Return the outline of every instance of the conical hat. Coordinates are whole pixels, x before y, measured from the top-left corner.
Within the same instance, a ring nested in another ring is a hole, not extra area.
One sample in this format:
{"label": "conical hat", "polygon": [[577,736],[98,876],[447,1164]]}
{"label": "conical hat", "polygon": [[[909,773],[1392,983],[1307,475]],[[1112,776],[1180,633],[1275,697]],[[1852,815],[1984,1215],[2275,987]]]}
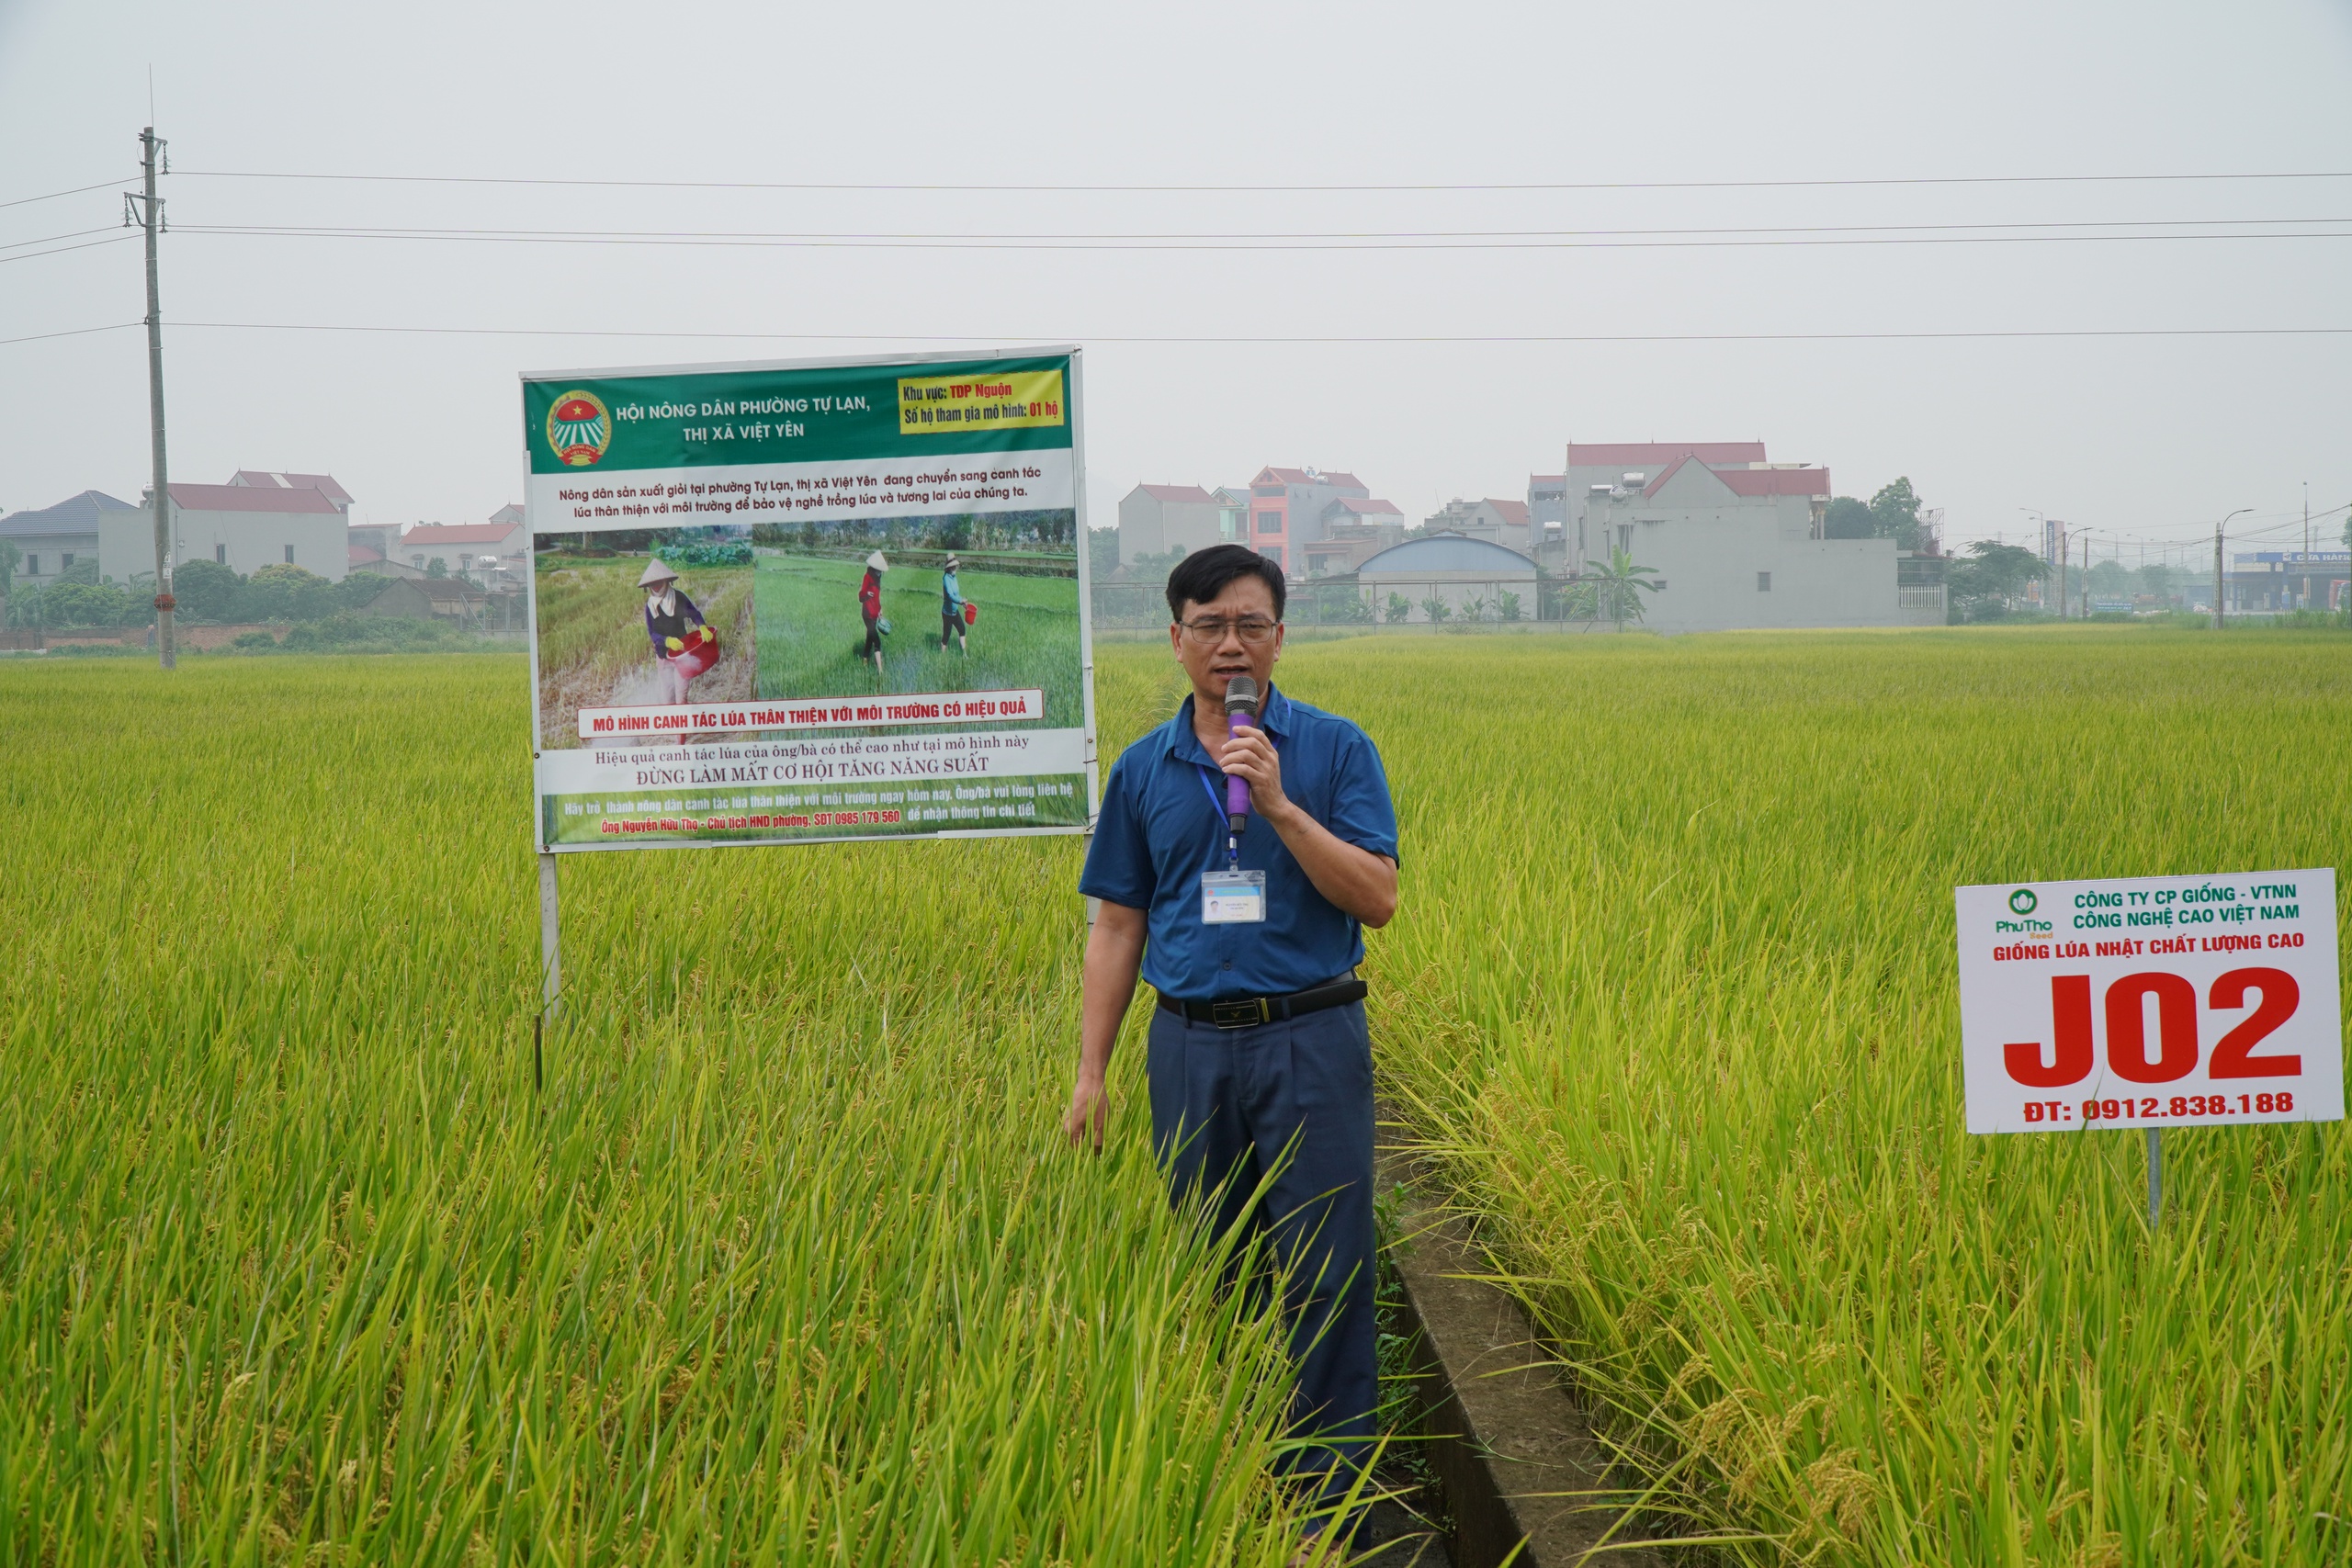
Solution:
{"label": "conical hat", "polygon": [[674,581],[679,575],[657,558],[650,560],[641,575],[638,586],[648,587],[668,581]]}
{"label": "conical hat", "polygon": [[887,570],[887,563],[882,554],[878,550],[866,557],[865,565],[874,571],[880,572]]}

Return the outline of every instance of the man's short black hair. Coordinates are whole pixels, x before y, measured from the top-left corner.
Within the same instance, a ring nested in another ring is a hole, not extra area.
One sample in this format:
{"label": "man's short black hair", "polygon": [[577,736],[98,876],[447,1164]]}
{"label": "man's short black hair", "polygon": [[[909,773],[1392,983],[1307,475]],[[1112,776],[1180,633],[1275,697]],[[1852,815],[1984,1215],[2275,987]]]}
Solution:
{"label": "man's short black hair", "polygon": [[1216,599],[1232,582],[1245,576],[1256,576],[1266,583],[1272,595],[1276,621],[1282,620],[1285,603],[1285,584],[1282,570],[1272,559],[1240,544],[1220,544],[1182,557],[1170,570],[1166,582],[1166,596],[1172,617],[1181,621],[1186,603],[1204,604]]}

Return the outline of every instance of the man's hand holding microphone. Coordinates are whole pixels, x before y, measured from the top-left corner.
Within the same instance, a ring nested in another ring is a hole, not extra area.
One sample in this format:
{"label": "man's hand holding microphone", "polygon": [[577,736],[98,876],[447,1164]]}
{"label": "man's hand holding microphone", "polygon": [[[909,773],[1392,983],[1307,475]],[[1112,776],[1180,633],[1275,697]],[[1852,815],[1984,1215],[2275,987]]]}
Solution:
{"label": "man's hand holding microphone", "polygon": [[1267,734],[1256,725],[1261,698],[1254,678],[1238,674],[1229,681],[1223,704],[1229,735],[1217,764],[1227,776],[1227,807],[1229,834],[1239,835],[1250,814],[1260,815],[1281,832],[1284,816],[1295,810],[1283,794],[1278,753]]}

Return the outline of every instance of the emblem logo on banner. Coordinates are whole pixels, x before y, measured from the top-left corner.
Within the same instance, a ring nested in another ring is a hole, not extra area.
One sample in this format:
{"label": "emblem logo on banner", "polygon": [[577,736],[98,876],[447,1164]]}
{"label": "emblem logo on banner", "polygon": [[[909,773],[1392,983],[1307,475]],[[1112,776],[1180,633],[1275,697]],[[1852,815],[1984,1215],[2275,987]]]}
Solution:
{"label": "emblem logo on banner", "polygon": [[550,408],[547,424],[547,438],[557,457],[570,467],[592,466],[602,457],[612,441],[612,423],[606,405],[592,392],[577,389],[559,395]]}

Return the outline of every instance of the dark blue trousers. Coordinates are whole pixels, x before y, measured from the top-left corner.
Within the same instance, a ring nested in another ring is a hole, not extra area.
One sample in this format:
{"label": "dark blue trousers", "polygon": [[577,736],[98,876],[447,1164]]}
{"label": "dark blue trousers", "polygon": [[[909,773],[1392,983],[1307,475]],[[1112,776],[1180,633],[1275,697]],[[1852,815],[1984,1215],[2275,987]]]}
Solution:
{"label": "dark blue trousers", "polygon": [[1280,1022],[1227,1031],[1156,1008],[1148,1033],[1148,1073],[1156,1153],[1169,1178],[1172,1202],[1201,1199],[1220,1236],[1239,1224],[1265,1235],[1285,1280],[1284,1309],[1296,1373],[1294,1432],[1328,1439],[1300,1450],[1288,1468],[1304,1479],[1314,1474],[1326,1500],[1337,1501],[1368,1459],[1377,1402],[1373,1081],[1364,1007],[1356,1003]]}

